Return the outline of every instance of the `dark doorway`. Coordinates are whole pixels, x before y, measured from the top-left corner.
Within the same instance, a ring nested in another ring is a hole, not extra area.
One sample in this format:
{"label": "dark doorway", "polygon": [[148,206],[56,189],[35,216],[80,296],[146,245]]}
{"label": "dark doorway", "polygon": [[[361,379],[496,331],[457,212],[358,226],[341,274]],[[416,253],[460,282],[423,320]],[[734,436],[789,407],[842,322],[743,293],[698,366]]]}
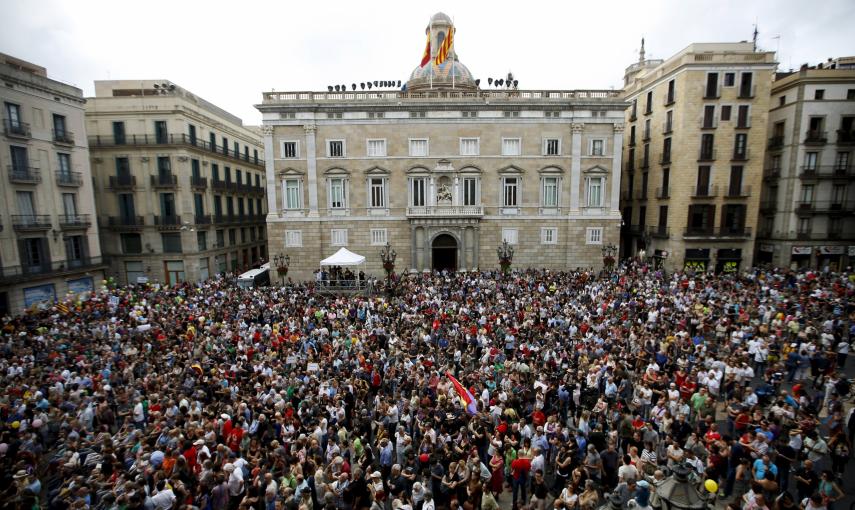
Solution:
{"label": "dark doorway", "polygon": [[451,235],[445,234],[441,234],[435,238],[432,244],[432,253],[433,269],[439,271],[446,270],[455,271],[457,267],[457,241]]}

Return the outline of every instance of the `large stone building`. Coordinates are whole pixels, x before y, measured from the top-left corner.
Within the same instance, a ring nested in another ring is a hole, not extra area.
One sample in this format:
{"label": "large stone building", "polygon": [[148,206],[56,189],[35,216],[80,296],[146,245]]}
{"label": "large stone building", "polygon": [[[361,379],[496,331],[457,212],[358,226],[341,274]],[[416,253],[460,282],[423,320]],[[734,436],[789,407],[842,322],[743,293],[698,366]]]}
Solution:
{"label": "large stone building", "polygon": [[86,125],[89,139],[104,253],[109,256],[110,272],[120,283],[197,281],[218,273],[247,269],[266,258],[266,182],[258,130],[245,127],[240,119],[167,80],[95,81],[95,97],[89,99],[86,108]]}
{"label": "large stone building", "polygon": [[349,86],[345,91],[263,93],[262,111],[267,179],[271,257],[281,252],[291,256],[291,276],[310,279],[320,260],[344,246],[367,257],[367,273],[382,276],[379,248],[388,241],[398,253],[397,270],[474,269],[498,268],[497,247],[504,239],[515,246],[513,266],[562,268],[599,267],[603,265],[603,245],[619,242],[619,197],[624,104],[615,91],[546,90],[518,90],[513,82],[482,89],[452,49],[448,60],[438,66],[433,59],[452,23],[447,15],[435,14],[426,30],[431,40],[431,62],[413,71],[403,90],[364,90],[363,84]]}
{"label": "large stone building", "polygon": [[0,100],[2,104],[3,132],[0,138],[0,316],[21,311],[25,308],[93,290],[103,280],[103,269],[97,229],[94,223],[95,211],[87,142],[84,132],[84,99],[81,89],[49,78],[45,68],[0,53]]}
{"label": "large stone building", "polygon": [[780,73],[772,86],[768,130],[768,141],[758,235],[757,262],[785,266],[823,268],[827,266],[839,269],[855,260],[855,171],[852,166],[855,149],[855,69],[852,65],[855,58],[848,57],[813,67],[804,66],[795,73]]}
{"label": "large stone building", "polygon": [[667,60],[644,60],[643,42],[639,62],[626,68],[624,97],[631,105],[626,111],[627,129],[622,200],[624,226],[621,251],[624,256],[645,255],[673,270],[688,267],[706,270],[731,271],[750,266],[754,253],[754,242],[763,166],[770,88],[776,65],[773,52],[757,52],[751,43],[692,44]]}

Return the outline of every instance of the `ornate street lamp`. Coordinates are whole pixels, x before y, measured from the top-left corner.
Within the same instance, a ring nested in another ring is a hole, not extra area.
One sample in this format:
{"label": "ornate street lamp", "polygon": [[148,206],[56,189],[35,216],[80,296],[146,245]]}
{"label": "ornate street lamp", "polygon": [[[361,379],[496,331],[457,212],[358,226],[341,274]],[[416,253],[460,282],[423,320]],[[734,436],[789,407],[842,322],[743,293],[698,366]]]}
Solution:
{"label": "ornate street lamp", "polygon": [[395,262],[397,254],[395,250],[391,248],[390,242],[387,242],[380,252],[380,256],[386,275],[386,281],[387,291],[390,297],[393,293],[392,284],[392,276],[395,266]]}
{"label": "ornate street lamp", "polygon": [[503,240],[502,244],[498,247],[497,252],[501,269],[504,274],[508,274],[509,273],[514,253],[514,248],[506,241],[508,240]]}
{"label": "ornate street lamp", "polygon": [[617,252],[617,247],[612,244],[606,244],[601,249],[603,260],[604,268],[610,271],[615,263],[615,256]]}
{"label": "ornate street lamp", "polygon": [[280,253],[279,255],[274,255],[273,259],[274,265],[281,280],[284,286],[284,279],[288,273],[290,262],[290,255]]}
{"label": "ornate street lamp", "polygon": [[699,510],[712,508],[710,495],[699,490],[696,484],[689,481],[689,474],[692,469],[683,463],[679,463],[674,467],[672,475],[664,481],[655,489],[660,501],[662,510]]}

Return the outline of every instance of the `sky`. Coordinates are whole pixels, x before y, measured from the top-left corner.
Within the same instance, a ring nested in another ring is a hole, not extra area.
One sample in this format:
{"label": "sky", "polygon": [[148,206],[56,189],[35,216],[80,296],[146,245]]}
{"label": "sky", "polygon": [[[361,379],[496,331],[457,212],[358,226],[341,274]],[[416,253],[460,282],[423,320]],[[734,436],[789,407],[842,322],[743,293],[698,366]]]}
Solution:
{"label": "sky", "polygon": [[523,89],[621,89],[624,68],[637,60],[641,37],[646,39],[646,58],[667,58],[693,42],[727,42],[750,40],[757,22],[761,49],[777,51],[781,70],[822,62],[831,57],[855,55],[855,40],[839,21],[855,19],[855,3],[850,0],[819,0],[815,4],[797,0],[741,0],[527,1],[418,2],[375,0],[364,2],[328,0],[322,2],[278,0],[135,2],[119,0],[0,0],[0,16],[5,20],[0,35],[0,51],[45,67],[50,77],[82,88],[85,96],[93,96],[95,79],[167,79],[236,115],[248,125],[260,124],[260,113],[254,108],[264,91],[326,90],[328,85],[381,80],[405,81],[420,61],[425,41],[424,30],[432,14],[441,10],[453,18],[456,28],[455,51],[476,78],[503,77],[511,70]]}

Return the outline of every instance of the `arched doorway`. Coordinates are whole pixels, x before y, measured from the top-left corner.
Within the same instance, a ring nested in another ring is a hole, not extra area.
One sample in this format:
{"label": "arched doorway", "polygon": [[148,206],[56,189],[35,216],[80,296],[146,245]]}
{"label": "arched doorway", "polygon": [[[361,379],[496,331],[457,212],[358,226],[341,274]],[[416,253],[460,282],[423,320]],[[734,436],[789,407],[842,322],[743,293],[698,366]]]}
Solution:
{"label": "arched doorway", "polygon": [[432,241],[432,269],[439,271],[445,270],[456,271],[457,267],[457,254],[458,244],[456,239],[452,236],[448,234],[440,234]]}

